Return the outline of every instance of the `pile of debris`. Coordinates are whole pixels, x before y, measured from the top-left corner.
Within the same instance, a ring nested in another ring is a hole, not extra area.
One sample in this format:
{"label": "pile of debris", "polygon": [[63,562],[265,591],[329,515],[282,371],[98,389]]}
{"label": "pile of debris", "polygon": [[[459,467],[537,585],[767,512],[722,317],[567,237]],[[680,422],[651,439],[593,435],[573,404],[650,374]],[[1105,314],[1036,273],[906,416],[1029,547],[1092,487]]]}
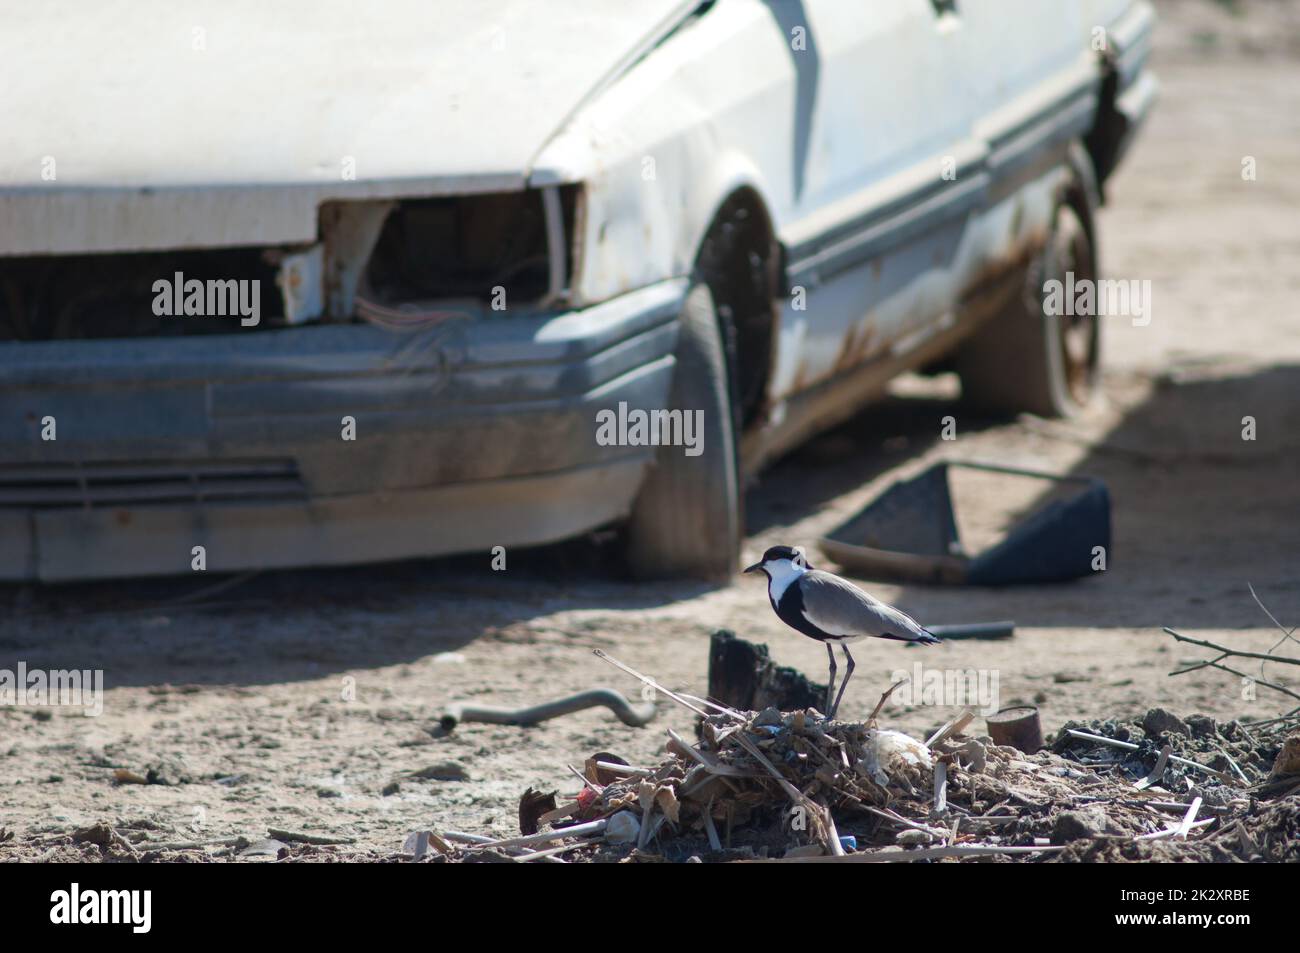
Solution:
{"label": "pile of debris", "polygon": [[1158,795],[1168,792],[1169,802],[1156,802],[1159,806],[1194,803],[1206,817],[1197,825],[1206,829],[1192,838],[1186,835],[1135,849],[1135,845],[1100,841],[1081,845],[1068,859],[1095,861],[1134,860],[1189,861],[1300,861],[1300,732],[1293,716],[1249,724],[1234,720],[1220,724],[1204,714],[1182,718],[1156,707],[1129,723],[1112,720],[1065,724],[1052,749],[1093,771],[1125,779],[1136,790]]}
{"label": "pile of debris", "polygon": [[[1281,796],[1300,791],[1300,750],[1300,738],[1285,718],[1249,725],[1234,720],[1220,724],[1207,715],[1193,715],[1183,719],[1164,709],[1152,708],[1141,718],[1128,722],[1106,721],[1068,722],[1059,733],[1052,749],[1091,767],[1116,771],[1139,783],[1152,772],[1168,747],[1158,781],[1173,790],[1202,792],[1209,801],[1241,785],[1252,788],[1257,796]],[[1291,749],[1285,748],[1288,736],[1293,738]]]}
{"label": "pile of debris", "polygon": [[580,773],[581,789],[565,803],[530,789],[520,803],[521,837],[498,840],[453,832],[411,834],[404,852],[417,860],[454,861],[629,861],[836,860],[865,862],[1201,859],[1295,859],[1300,849],[1300,739],[1282,723],[1259,729],[1151,711],[1142,724],[1096,723],[1065,726],[1052,749],[1030,754],[965,732],[974,716],[967,710],[924,742],[873,723],[828,722],[816,709],[740,711],[668,690],[642,675],[631,673],[700,717],[694,744],[669,729],[664,758],[658,765],[633,766],[606,752],[590,757]]}

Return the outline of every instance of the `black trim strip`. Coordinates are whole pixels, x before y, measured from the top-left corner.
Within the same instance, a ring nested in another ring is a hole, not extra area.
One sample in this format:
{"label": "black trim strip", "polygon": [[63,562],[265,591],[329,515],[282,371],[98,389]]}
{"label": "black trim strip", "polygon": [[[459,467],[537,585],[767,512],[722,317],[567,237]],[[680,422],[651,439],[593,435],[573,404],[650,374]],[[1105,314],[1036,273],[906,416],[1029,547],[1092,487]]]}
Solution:
{"label": "black trim strip", "polygon": [[[1087,132],[1097,108],[1100,73],[1080,75],[1080,81],[1046,105],[988,138],[985,157],[964,162],[961,176],[956,181],[927,176],[921,185],[834,225],[817,236],[787,247],[786,285],[817,286],[896,247],[963,216],[996,203],[1064,158],[1070,140]],[[928,167],[938,168],[938,157],[933,156],[913,166],[910,171]]]}
{"label": "black trim strip", "polygon": [[1095,84],[1089,84],[1076,90],[1036,117],[1033,123],[1020,125],[1012,135],[1003,137],[994,145],[989,158],[989,167],[993,182],[986,197],[988,204],[992,205],[1018,190],[1023,185],[1061,163],[1068,152],[1070,142],[1086,133],[1091,127],[1099,105]]}
{"label": "black trim strip", "polygon": [[955,181],[939,179],[858,216],[791,250],[787,275],[790,283],[814,287],[851,268],[877,257],[892,247],[933,230],[940,224],[963,216],[983,204],[991,179],[980,162],[975,172],[967,172]]}

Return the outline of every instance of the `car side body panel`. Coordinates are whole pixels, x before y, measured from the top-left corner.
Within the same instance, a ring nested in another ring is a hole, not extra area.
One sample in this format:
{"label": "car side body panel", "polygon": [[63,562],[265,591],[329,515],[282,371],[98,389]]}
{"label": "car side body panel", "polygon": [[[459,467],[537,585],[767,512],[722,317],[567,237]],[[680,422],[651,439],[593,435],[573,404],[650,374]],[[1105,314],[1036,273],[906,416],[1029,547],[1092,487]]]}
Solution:
{"label": "car side body panel", "polygon": [[539,156],[534,182],[584,180],[586,201],[576,300],[595,301],[666,273],[685,276],[714,213],[733,189],[751,187],[763,200],[784,251],[785,263],[765,417],[745,435],[745,460],[752,468],[854,411],[901,369],[915,368],[950,351],[1016,289],[1027,263],[1045,239],[1055,203],[1067,177],[1070,146],[1088,133],[1098,116],[1106,56],[1117,57],[1144,113],[1154,84],[1143,65],[1152,14],[1143,0],[1055,5],[1022,0],[961,3],[953,15],[924,0],[866,7],[816,0],[783,3],[725,0],[674,34],[568,126]]}

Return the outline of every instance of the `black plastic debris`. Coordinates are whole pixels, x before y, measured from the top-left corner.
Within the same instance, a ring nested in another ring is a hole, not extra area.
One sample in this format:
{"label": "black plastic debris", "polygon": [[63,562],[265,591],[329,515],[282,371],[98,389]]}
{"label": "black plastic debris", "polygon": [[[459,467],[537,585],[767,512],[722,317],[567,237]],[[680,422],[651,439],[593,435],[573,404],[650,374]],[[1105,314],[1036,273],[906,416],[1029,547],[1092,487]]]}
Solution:
{"label": "black plastic debris", "polygon": [[730,630],[716,630],[711,637],[708,671],[708,695],[714,701],[738,710],[759,711],[771,706],[785,712],[825,706],[826,686],[813,682],[793,668],[776,665],[771,659],[766,645],[752,643],[739,638]]}
{"label": "black plastic debris", "polygon": [[[930,583],[990,585],[1056,582],[1092,575],[1097,547],[1103,547],[1107,560],[1111,558],[1110,501],[1106,485],[1096,478],[1059,475],[987,464],[945,461],[912,478],[894,483],[863,510],[820,541],[821,551],[840,566],[873,577],[892,577]],[[1003,539],[979,554],[968,554],[960,541],[949,483],[949,469],[962,468],[1045,480],[1057,484],[1077,484],[1080,490],[1068,498],[1052,500],[1012,528]]]}

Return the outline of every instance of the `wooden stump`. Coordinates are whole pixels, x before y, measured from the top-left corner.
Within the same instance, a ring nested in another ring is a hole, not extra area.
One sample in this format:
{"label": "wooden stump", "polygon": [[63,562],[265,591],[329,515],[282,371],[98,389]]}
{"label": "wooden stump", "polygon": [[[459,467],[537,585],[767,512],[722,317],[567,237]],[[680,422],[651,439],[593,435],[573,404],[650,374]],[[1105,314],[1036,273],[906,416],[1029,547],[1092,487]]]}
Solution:
{"label": "wooden stump", "polygon": [[1035,753],[1044,746],[1038,708],[1030,706],[1005,708],[986,719],[989,735],[996,744],[1012,746],[1028,754]]}
{"label": "wooden stump", "polygon": [[813,708],[820,710],[825,703],[826,686],[812,681],[793,668],[777,665],[770,659],[766,645],[757,645],[738,638],[729,630],[718,630],[711,637],[708,679],[708,695],[716,702],[741,711],[758,711],[772,706],[783,712]]}

